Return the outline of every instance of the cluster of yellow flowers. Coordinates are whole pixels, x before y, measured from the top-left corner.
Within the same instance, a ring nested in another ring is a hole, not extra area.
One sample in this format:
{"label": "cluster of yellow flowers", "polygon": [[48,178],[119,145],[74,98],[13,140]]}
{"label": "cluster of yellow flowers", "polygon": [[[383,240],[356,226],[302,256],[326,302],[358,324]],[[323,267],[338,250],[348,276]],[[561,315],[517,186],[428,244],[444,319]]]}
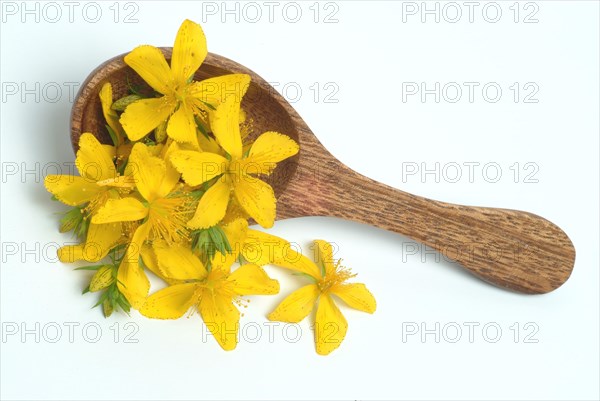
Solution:
{"label": "cluster of yellow flowers", "polygon": [[[289,242],[261,231],[250,229],[248,223],[250,217],[264,228],[272,228],[276,213],[276,200],[271,186],[258,177],[270,175],[277,163],[295,155],[300,149],[295,140],[276,132],[265,132],[250,142],[241,101],[251,80],[247,74],[232,74],[195,82],[194,76],[207,54],[205,35],[198,24],[186,19],[179,29],[169,65],[160,49],[145,45],[135,49],[123,59],[157,94],[145,97],[136,91],[114,102],[111,83],[106,81],[99,94],[107,129],[113,141],[112,145],[101,144],[92,133],[81,134],[76,159],[79,176],[50,175],[45,178],[45,186],[55,199],[72,207],[61,220],[61,232],[72,231],[84,242],[62,247],[58,252],[61,262],[83,261],[100,264],[78,268],[95,271],[85,292],[103,291],[96,306],[102,305],[106,317],[119,308],[128,313],[132,307],[148,318],[176,319],[196,309],[222,348],[228,351],[236,347],[241,305],[246,306],[242,296],[278,294],[279,283],[268,276],[262,266],[273,265],[297,271],[311,282],[287,297],[267,318],[278,321],[299,322],[308,316],[316,305],[315,341],[318,354],[328,354],[339,346],[346,334],[347,322],[332,299],[333,294],[353,308],[370,313],[375,312],[376,300],[363,284],[345,282],[354,276],[333,258],[332,246],[324,241],[316,240],[314,261],[294,250]],[[164,281],[167,286],[151,294],[147,270]]]}

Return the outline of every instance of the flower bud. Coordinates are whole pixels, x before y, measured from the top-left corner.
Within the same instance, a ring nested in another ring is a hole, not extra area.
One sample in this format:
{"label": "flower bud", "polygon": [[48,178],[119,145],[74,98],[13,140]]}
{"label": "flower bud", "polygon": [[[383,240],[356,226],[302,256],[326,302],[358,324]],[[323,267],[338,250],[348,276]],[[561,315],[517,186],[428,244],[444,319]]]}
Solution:
{"label": "flower bud", "polygon": [[103,289],[107,287],[112,284],[114,280],[113,276],[112,267],[107,265],[105,265],[98,269],[92,278],[90,284],[89,288],[91,292],[95,292]]}
{"label": "flower bud", "polygon": [[103,301],[103,312],[105,317],[107,318],[111,315],[113,311],[113,307],[111,302],[107,299]]}

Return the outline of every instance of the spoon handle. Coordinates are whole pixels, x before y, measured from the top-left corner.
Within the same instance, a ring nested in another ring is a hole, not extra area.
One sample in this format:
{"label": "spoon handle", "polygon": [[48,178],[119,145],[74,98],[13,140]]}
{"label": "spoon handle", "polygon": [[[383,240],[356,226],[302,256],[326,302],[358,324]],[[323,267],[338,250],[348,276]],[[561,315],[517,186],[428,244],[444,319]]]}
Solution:
{"label": "spoon handle", "polygon": [[[334,159],[317,170],[317,174],[305,173],[302,177],[304,193],[295,193],[299,187],[291,186],[279,201],[286,206],[281,218],[313,215],[332,216],[364,223],[402,234],[437,250],[447,258],[458,262],[465,268],[480,278],[497,286],[520,292],[533,294],[550,292],[564,283],[569,277],[574,265],[575,249],[567,235],[558,227],[546,219],[527,212],[494,208],[463,206],[435,201],[407,193],[365,177]],[[315,189],[307,195],[306,188]]]}

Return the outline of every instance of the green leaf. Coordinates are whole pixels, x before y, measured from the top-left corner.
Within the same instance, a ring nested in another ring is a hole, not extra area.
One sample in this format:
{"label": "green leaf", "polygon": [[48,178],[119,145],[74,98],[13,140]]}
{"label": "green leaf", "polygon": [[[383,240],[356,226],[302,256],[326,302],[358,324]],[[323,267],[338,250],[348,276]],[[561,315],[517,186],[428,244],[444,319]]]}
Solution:
{"label": "green leaf", "polygon": [[95,304],[92,308],[98,307],[100,305],[106,300],[108,299],[108,291],[104,291],[100,297],[99,301]]}
{"label": "green leaf", "polygon": [[233,250],[225,232],[223,231],[221,227],[218,227],[222,240],[224,246],[225,252],[230,254],[234,251]]}
{"label": "green leaf", "polygon": [[208,234],[210,238],[210,242],[216,246],[219,243],[220,239],[218,236],[218,234],[214,228],[215,227],[211,227],[207,229]]}
{"label": "green leaf", "polygon": [[195,118],[195,122],[199,131],[203,135],[208,139],[210,138],[207,129],[202,122],[196,115]]}
{"label": "green leaf", "polygon": [[91,266],[85,266],[76,268],[73,270],[88,270],[95,271],[100,269],[100,268],[105,265],[95,265]]}
{"label": "green leaf", "polygon": [[89,219],[86,213],[85,209],[87,205],[87,204],[81,206],[76,206],[72,208],[65,212],[60,220],[60,224],[59,231],[64,232],[73,231],[74,235],[78,238],[83,239],[87,236],[87,232],[89,228]]}
{"label": "green leaf", "polygon": [[105,125],[106,128],[110,136],[114,146],[118,146],[119,144],[118,136],[114,131],[109,125]]}
{"label": "green leaf", "polygon": [[216,110],[216,107],[209,103],[200,99],[199,99],[206,107],[214,111]]}
{"label": "green leaf", "polygon": [[[90,221],[91,219],[87,217],[83,212],[82,214],[82,218],[79,222],[79,223],[74,229],[74,234],[75,234],[77,238],[81,239],[82,241],[86,239],[89,228]],[[82,208],[82,212],[83,210],[85,208]]]}
{"label": "green leaf", "polygon": [[232,252],[231,246],[229,242],[225,233],[219,225],[209,228],[209,232],[214,243],[219,252],[224,255]]}
{"label": "green leaf", "polygon": [[315,278],[310,275],[306,273],[300,272],[293,272],[295,273],[290,273],[295,276],[300,276],[308,279],[316,283],[317,281]]}
{"label": "green leaf", "polygon": [[[321,260],[320,261],[320,267],[322,276],[325,277],[326,275],[326,269],[323,261]],[[319,258],[321,259],[323,258]]]}
{"label": "green leaf", "polygon": [[125,298],[121,297],[120,297],[116,299],[116,301],[117,303],[124,312],[129,313],[131,308],[130,304],[129,304]]}
{"label": "green leaf", "polygon": [[63,214],[63,216],[60,220],[60,224],[59,231],[63,233],[77,229],[82,223],[83,218],[84,218],[82,209],[78,207],[73,207]]}
{"label": "green leaf", "polygon": [[131,82],[129,78],[129,76],[126,77],[126,78],[128,90],[133,94],[137,95],[141,97],[142,97],[142,94],[138,91],[140,90],[139,86],[134,86]]}

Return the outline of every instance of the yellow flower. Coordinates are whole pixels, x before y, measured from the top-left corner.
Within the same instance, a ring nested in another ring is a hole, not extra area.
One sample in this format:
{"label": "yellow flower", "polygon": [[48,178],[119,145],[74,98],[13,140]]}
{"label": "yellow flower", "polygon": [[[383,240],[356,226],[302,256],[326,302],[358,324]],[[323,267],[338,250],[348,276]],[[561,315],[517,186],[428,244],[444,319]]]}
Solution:
{"label": "yellow flower", "polygon": [[122,237],[122,228],[121,223],[111,223],[107,224],[90,224],[85,242],[77,245],[67,245],[59,248],[57,252],[59,260],[64,263],[72,263],[76,261],[83,260],[90,262],[97,262],[107,256],[111,249],[121,241]]}
{"label": "yellow flower", "polygon": [[118,174],[113,162],[115,151],[114,146],[102,145],[91,133],[83,133],[79,140],[79,149],[76,156],[75,164],[81,176],[61,175],[49,175],[45,177],[44,183],[47,190],[63,203],[70,206],[78,206],[89,202],[88,211],[93,212],[109,198],[111,190],[117,187],[129,187],[131,183],[127,178]]}
{"label": "yellow flower", "polygon": [[187,142],[198,148],[196,115],[208,129],[208,116],[225,98],[232,96],[241,100],[250,82],[250,77],[245,74],[232,74],[209,79],[199,82],[190,81],[207,55],[206,39],[200,25],[186,19],[180,27],[174,44],[170,68],[160,49],[147,45],[137,47],[123,59],[133,69],[156,91],[163,95],[162,97],[138,100],[127,107],[120,120],[123,127],[130,140],[137,141],[146,135],[160,124],[168,120],[167,135],[177,142]]}
{"label": "yellow flower", "polygon": [[182,317],[192,306],[198,310],[207,327],[224,350],[232,350],[236,347],[239,328],[240,313],[236,305],[242,305],[241,295],[264,295],[277,294],[279,290],[279,283],[268,276],[261,267],[254,264],[244,264],[231,273],[231,266],[236,258],[236,254],[222,255],[218,253],[212,261],[212,268],[209,273],[188,247],[182,246],[169,247],[159,243],[154,247],[162,275],[180,282],[158,291],[150,296],[140,310],[145,317],[160,319],[176,319]]}
{"label": "yellow flower", "polygon": [[317,354],[326,355],[337,349],[345,337],[348,323],[334,302],[332,295],[336,296],[352,308],[369,313],[374,313],[376,306],[376,301],[364,284],[345,282],[356,275],[340,265],[340,261],[334,262],[331,244],[321,240],[315,241],[317,261],[321,268],[319,274],[315,274],[304,269],[308,261],[304,256],[301,264],[303,273],[309,274],[315,282],[297,290],[283,300],[280,305],[267,317],[272,320],[294,323],[299,322],[309,315],[317,303],[318,303],[315,321],[315,341]]}
{"label": "yellow flower", "polygon": [[240,102],[231,96],[217,107],[211,125],[214,135],[229,157],[225,157],[215,153],[184,150],[173,153],[170,160],[182,176],[185,182],[192,186],[197,186],[214,179],[218,178],[201,198],[194,216],[187,224],[192,228],[206,228],[216,225],[225,216],[232,193],[243,210],[265,228],[272,227],[275,218],[276,200],[271,186],[252,175],[269,175],[277,163],[296,154],[299,148],[296,142],[284,135],[274,132],[267,132],[258,137],[251,147],[247,155],[243,154],[239,123]]}
{"label": "yellow flower", "polygon": [[[113,162],[115,151],[113,146],[103,145],[90,133],[81,134],[75,164],[81,176],[61,175],[49,175],[44,178],[45,188],[64,204],[71,206],[87,205],[82,211],[84,219],[91,218],[110,198],[118,198],[121,192],[128,191],[132,184],[131,177],[118,175]],[[85,260],[89,262],[95,262],[105,257],[113,246],[118,242],[121,236],[121,224],[105,224],[99,225],[92,223],[89,227],[85,244],[71,245],[60,248],[58,252],[59,259],[64,262],[73,262],[79,260]]]}
{"label": "yellow flower", "polygon": [[[92,223],[96,224],[134,221],[143,220],[133,234],[129,245],[118,271],[119,288],[134,308],[139,308],[144,301],[149,291],[149,281],[139,263],[140,252],[146,240],[163,239],[170,244],[182,241],[188,235],[185,224],[192,211],[190,197],[186,193],[180,194],[174,191],[179,181],[179,174],[169,163],[152,154],[150,149],[142,143],[136,143],[132,149],[127,168],[131,170],[135,181],[136,188],[142,200],[134,196],[127,197],[120,199],[109,199],[103,207],[99,209],[92,219]],[[172,146],[168,146],[163,149],[163,156],[167,158]]]}

